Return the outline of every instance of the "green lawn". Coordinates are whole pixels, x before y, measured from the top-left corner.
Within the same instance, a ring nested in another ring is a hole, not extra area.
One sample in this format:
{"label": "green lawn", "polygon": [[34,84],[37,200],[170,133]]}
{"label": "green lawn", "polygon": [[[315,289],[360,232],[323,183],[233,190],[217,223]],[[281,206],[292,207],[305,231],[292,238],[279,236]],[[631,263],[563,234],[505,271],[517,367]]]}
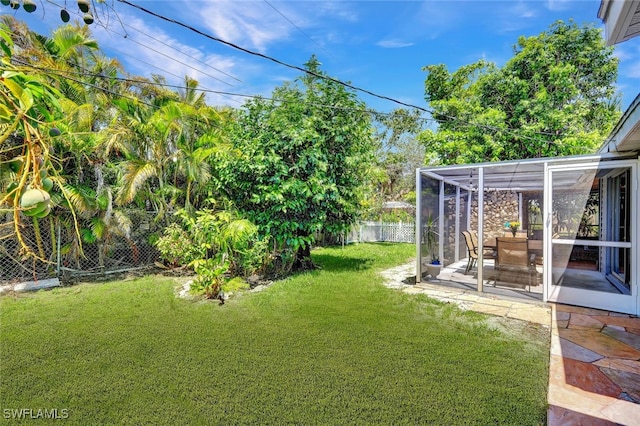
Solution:
{"label": "green lawn", "polygon": [[25,408],[69,410],[65,424],[357,424],[474,424],[535,425],[545,423],[548,364],[548,342],[542,333],[529,333],[516,322],[512,333],[479,314],[465,312],[420,296],[410,296],[384,287],[375,271],[406,262],[414,253],[413,245],[360,244],[352,247],[317,249],[312,254],[323,269],[277,282],[263,292],[238,297],[221,306],[214,302],[180,300],[174,297],[175,280],[157,276],[111,283],[85,284],[45,292],[1,298],[0,349],[0,411]]}

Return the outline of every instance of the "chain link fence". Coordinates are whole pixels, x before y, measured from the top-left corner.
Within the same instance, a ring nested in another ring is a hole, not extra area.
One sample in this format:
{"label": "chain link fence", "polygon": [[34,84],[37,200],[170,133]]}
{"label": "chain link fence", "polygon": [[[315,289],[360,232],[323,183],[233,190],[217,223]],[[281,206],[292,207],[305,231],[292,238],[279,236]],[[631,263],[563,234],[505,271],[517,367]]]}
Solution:
{"label": "chain link fence", "polygon": [[[115,272],[124,272],[152,267],[159,258],[159,253],[153,244],[161,234],[166,225],[165,221],[156,222],[156,212],[129,211],[122,215],[125,219],[117,224],[100,228],[99,222],[80,219],[78,231],[74,228],[72,218],[50,216],[39,220],[21,216],[19,227],[23,245],[18,239],[12,214],[7,214],[0,226],[0,285],[15,284],[26,281],[38,281],[50,278],[71,279],[79,276],[96,275],[103,275]],[[23,244],[38,257],[26,256]]]}
{"label": "chain link fence", "polygon": [[[101,238],[96,238],[96,223],[89,219],[81,220],[79,230],[74,229],[72,218],[50,216],[39,220],[21,216],[20,232],[23,243],[38,257],[25,256],[25,249],[18,239],[12,215],[8,213],[0,225],[0,286],[57,278],[64,282],[80,277],[102,276],[112,273],[152,268],[159,259],[159,254],[154,244],[167,224],[166,220],[157,221],[155,212],[134,211],[125,212],[126,223],[100,230]],[[384,242],[415,243],[415,223],[360,222],[344,237],[316,236],[317,240],[326,244],[365,242]]]}

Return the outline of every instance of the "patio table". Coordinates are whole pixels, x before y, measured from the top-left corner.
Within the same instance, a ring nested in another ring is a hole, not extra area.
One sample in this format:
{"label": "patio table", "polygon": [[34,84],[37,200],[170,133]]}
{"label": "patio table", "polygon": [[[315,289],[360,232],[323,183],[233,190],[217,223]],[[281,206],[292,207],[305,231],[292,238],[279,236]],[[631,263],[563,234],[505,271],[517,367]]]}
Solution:
{"label": "patio table", "polygon": [[[536,254],[537,257],[541,257],[543,252],[543,241],[534,239],[527,239],[527,249],[530,254]],[[496,238],[491,238],[486,240],[483,245],[486,250],[486,248],[490,249],[497,250],[497,243]]]}

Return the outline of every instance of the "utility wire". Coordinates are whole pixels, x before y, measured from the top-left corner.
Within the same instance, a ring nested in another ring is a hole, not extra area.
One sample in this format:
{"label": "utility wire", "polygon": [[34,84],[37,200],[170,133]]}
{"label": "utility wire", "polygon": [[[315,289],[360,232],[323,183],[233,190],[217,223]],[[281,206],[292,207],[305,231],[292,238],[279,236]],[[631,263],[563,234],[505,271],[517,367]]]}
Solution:
{"label": "utility wire", "polygon": [[[438,115],[447,119],[461,124],[470,127],[482,128],[494,132],[510,134],[515,137],[531,140],[538,140],[530,136],[519,134],[517,129],[504,128],[466,121],[454,116],[447,115],[447,114],[433,111],[426,108],[411,104],[361,88],[326,75],[320,74],[298,66],[289,64],[270,56],[244,48],[235,44],[213,36],[184,23],[168,17],[164,16],[126,0],[116,0],[157,18],[180,26],[207,38],[223,44],[251,55],[257,56],[288,68],[294,69],[321,79],[334,82],[350,89],[361,92],[380,99],[387,100],[394,103],[432,115]],[[535,131],[533,134],[541,136],[550,136],[554,137],[569,136],[564,134],[559,134],[551,132]],[[288,20],[285,16],[266,0],[263,0],[284,18]],[[61,7],[50,0],[45,0],[49,3]],[[121,24],[124,28],[124,23],[120,20]],[[295,26],[293,22],[290,23]]]}
{"label": "utility wire", "polygon": [[[136,97],[111,90],[63,74],[57,70],[38,67],[13,57],[12,60],[26,66],[73,81],[80,84],[88,86],[115,96],[132,100],[153,108],[159,108],[159,106],[143,101]],[[127,78],[106,76],[101,74],[70,72],[77,75],[90,76],[119,81],[153,85],[163,87],[168,87],[182,89],[186,89],[186,87],[156,82],[150,82]],[[309,104],[316,106],[332,109],[347,110],[378,115],[393,116],[395,113],[384,113],[369,109],[360,109],[321,104]],[[238,96],[247,98],[262,99],[280,103],[285,103],[288,101],[254,95],[250,95],[219,91],[209,90],[200,90],[203,91],[233,96]],[[419,117],[418,120],[422,122],[437,121],[433,118]],[[469,127],[474,125],[466,123]],[[525,138],[527,136],[518,135]],[[557,144],[550,141],[549,143]]]}
{"label": "utility wire", "polygon": [[[147,85],[180,90],[185,90],[189,87],[174,84],[148,81],[132,78],[107,76],[102,74],[94,73],[84,69],[83,72],[75,71],[64,71],[65,74],[71,74],[83,77],[91,77],[137,84],[143,84]],[[203,88],[198,87],[197,90],[202,92],[253,99],[258,99],[282,103],[295,103],[296,101],[290,101],[283,99],[278,99],[257,95],[244,94]],[[306,103],[306,105],[321,107],[329,109],[367,113],[373,115],[394,116],[394,113],[388,113],[366,108],[355,108],[317,103]],[[55,75],[65,78],[67,77],[61,74],[61,71],[56,69],[39,67],[14,58],[16,62],[39,71]],[[432,118],[417,117],[417,121],[426,122],[436,120]],[[74,80],[73,81],[80,82],[80,80]],[[89,82],[85,84],[91,85]]]}
{"label": "utility wire", "polygon": [[262,0],[284,19],[294,27],[307,38],[313,42],[319,47],[322,48],[322,47],[317,41],[312,38],[298,26],[293,22],[279,10],[272,4],[268,1],[266,0]]}
{"label": "utility wire", "polygon": [[[151,63],[145,61],[132,55],[130,55],[119,50],[114,48],[110,48],[115,52],[119,54],[130,58],[141,63],[146,65],[157,69],[163,72],[163,73],[171,75],[179,79],[183,79],[184,77],[169,71],[161,68]],[[203,86],[199,90],[213,93],[217,93],[216,92]],[[226,98],[234,102],[238,102],[237,100],[228,98],[227,96],[223,96]]]}
{"label": "utility wire", "polygon": [[[289,64],[271,56],[250,50],[206,33],[191,26],[172,18],[167,17],[135,4],[127,0],[116,0],[118,1],[164,21],[178,25],[204,37],[228,46],[254,56],[260,57],[267,60],[288,68],[293,69],[312,76],[339,84],[352,90],[361,92],[380,99],[387,100],[394,103],[432,115],[436,114],[449,120],[458,122],[466,126],[486,129],[495,132],[506,133],[518,138],[538,141],[536,138],[518,133],[515,129],[506,129],[484,124],[474,123],[459,119],[459,118],[432,111],[426,108],[411,104],[358,87],[329,76],[318,73],[295,65]],[[532,134],[543,136],[552,136],[559,137],[559,134],[548,132],[541,132],[537,131]]]}
{"label": "utility wire", "polygon": [[[389,101],[411,109],[415,109],[429,114],[442,116],[465,125],[490,130],[494,132],[503,132],[519,138],[537,141],[535,137],[519,134],[515,129],[506,129],[488,125],[468,122],[448,115],[432,111],[426,108],[411,104],[361,88],[326,75],[321,74],[298,66],[287,63],[271,56],[242,47],[233,43],[208,34],[194,27],[172,18],[164,16],[127,0],[116,0],[118,1],[164,21],[177,25],[202,36],[248,54],[262,58],[282,66],[302,72],[311,76],[333,82],[355,91],[361,92],[377,98]],[[549,132],[533,132],[542,136],[554,136],[558,137],[559,135]]]}
{"label": "utility wire", "polygon": [[[285,67],[296,70],[315,77],[336,83],[353,90],[361,92],[380,99],[387,100],[394,103],[432,115],[438,115],[447,119],[461,124],[470,127],[482,128],[494,132],[505,133],[519,138],[538,141],[536,138],[518,133],[515,129],[501,128],[484,124],[468,122],[457,117],[447,115],[443,113],[435,112],[426,108],[411,104],[361,88],[334,78],[294,65],[292,65],[270,56],[244,48],[235,44],[208,34],[191,26],[171,18],[164,16],[126,0],[116,0],[118,1],[164,21],[178,25],[204,37],[228,46],[234,49],[239,50],[248,54],[260,57]],[[532,133],[541,136],[550,136],[557,137],[567,135],[537,131]],[[47,0],[47,2],[54,4],[51,0]],[[276,9],[265,0],[264,0],[267,4]]]}
{"label": "utility wire", "polygon": [[342,81],[295,65],[289,64],[271,56],[248,49],[206,33],[194,27],[174,19],[159,14],[143,7],[130,2],[127,0],[116,0],[118,1],[164,21],[172,23],[187,29],[204,37],[248,54],[262,58],[288,68],[293,69],[318,78],[334,82],[350,89],[364,93],[374,97],[392,102],[410,108],[420,110],[424,112],[431,113],[428,109],[414,105],[386,96],[375,93],[366,89],[360,88],[348,83]]}
{"label": "utility wire", "polygon": [[129,28],[157,42],[164,45],[185,56],[220,73],[241,83],[243,81],[233,75],[228,73],[205,62],[193,56],[187,54],[178,50],[173,46],[153,36],[148,34],[137,28],[124,24]]}
{"label": "utility wire", "polygon": [[[84,81],[63,74],[59,71],[50,69],[46,70],[33,65],[14,57],[11,60],[21,64],[41,71],[45,71],[53,75],[75,82],[79,84],[88,86],[93,88],[113,95],[122,98],[124,98],[138,102],[150,107],[155,108],[159,106],[151,104],[131,95],[121,93]],[[110,78],[105,76],[101,76],[105,78]]]}
{"label": "utility wire", "polygon": [[[203,71],[196,68],[191,65],[186,63],[160,51],[152,47],[146,45],[130,37],[127,37],[127,41],[128,40],[161,55],[174,61],[178,63],[188,67],[213,79],[231,87],[233,87],[233,85],[221,79],[211,75]],[[112,30],[107,30],[124,38],[125,36],[118,33]]]}
{"label": "utility wire", "polygon": [[[196,68],[189,64],[178,60],[136,40],[131,39],[127,31],[127,28],[137,32],[147,37],[156,42],[161,44],[186,57],[228,77],[239,82],[243,82],[240,79],[218,68],[190,55],[163,41],[137,28],[127,24],[121,20],[111,5],[106,7],[112,10],[125,33],[126,34],[121,34],[110,28],[109,23],[104,23],[99,19],[96,21],[97,25],[101,26],[105,31],[110,32],[129,40],[151,50],[192,69],[230,86],[233,87],[233,85]],[[61,9],[65,9],[65,7],[59,5],[51,0],[46,0],[46,2]],[[69,13],[74,14],[79,20],[83,17],[72,9]],[[109,14],[103,13],[104,15],[109,16]],[[103,7],[107,4],[103,2]]]}

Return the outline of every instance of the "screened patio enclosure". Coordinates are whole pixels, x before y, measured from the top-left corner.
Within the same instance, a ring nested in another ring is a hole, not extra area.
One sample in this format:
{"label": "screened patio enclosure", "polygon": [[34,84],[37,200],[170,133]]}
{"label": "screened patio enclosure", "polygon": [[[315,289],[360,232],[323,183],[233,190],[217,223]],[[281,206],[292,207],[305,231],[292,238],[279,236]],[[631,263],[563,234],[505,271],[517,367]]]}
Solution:
{"label": "screened patio enclosure", "polygon": [[[524,294],[538,293],[541,300],[636,314],[640,314],[638,259],[639,226],[638,168],[640,163],[637,154],[608,154],[423,168],[416,170],[417,204],[416,208],[417,282],[447,283],[464,282],[480,292],[503,288]],[[437,276],[432,276],[433,270],[427,267],[436,257],[443,267]]]}

